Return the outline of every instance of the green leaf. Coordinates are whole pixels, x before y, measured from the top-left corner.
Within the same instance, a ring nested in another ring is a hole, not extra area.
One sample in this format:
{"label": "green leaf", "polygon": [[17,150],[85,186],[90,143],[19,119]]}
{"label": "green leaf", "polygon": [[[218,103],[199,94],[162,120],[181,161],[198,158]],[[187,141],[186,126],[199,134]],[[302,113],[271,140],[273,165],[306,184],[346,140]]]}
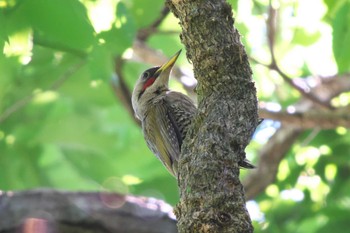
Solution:
{"label": "green leaf", "polygon": [[[164,6],[164,1],[162,0],[133,0],[132,2],[132,6],[131,10],[134,18],[136,22],[138,28],[149,26],[160,14],[162,9]],[[130,6],[130,0],[124,0],[125,4],[129,4]]]}
{"label": "green leaf", "polygon": [[110,50],[108,50],[107,46],[99,45],[100,46],[95,46],[90,54],[89,61],[88,59],[88,64],[90,71],[90,75],[91,79],[96,80],[100,79],[105,80],[111,79],[111,75],[113,71],[113,67],[112,60],[113,58]]}
{"label": "green leaf", "polygon": [[[155,49],[163,51],[163,53],[169,56],[170,57],[180,49],[184,47],[181,43],[179,36],[176,34],[172,35],[164,34],[158,34],[153,36],[149,39],[148,44]],[[179,57],[177,64],[180,64],[182,59],[186,56],[183,56],[183,55]]]}
{"label": "green leaf", "polygon": [[72,48],[85,50],[91,47],[95,41],[93,28],[88,19],[85,8],[80,1],[64,0],[26,0],[24,4],[21,7],[24,13],[27,17],[33,28],[37,34],[42,40],[47,41],[53,44],[62,44]]}
{"label": "green leaf", "polygon": [[298,224],[296,232],[299,233],[305,232],[312,233],[320,232],[320,228],[322,229],[326,223],[326,218],[321,218],[322,221],[320,221],[320,216],[312,216],[314,217],[304,219]]}
{"label": "green leaf", "polygon": [[334,17],[336,13],[348,0],[324,0],[324,2],[326,5],[328,9],[325,16],[326,19],[330,20],[334,19]]}
{"label": "green leaf", "polygon": [[338,68],[339,73],[344,73],[350,69],[350,52],[349,54],[350,48],[350,4],[348,1],[343,7],[339,9],[332,23],[333,31],[333,51],[334,55]]}
{"label": "green leaf", "polygon": [[114,23],[113,28],[109,31],[101,34],[105,41],[108,48],[112,54],[122,54],[127,48],[131,47],[135,37],[136,33],[136,27],[135,23],[131,14],[123,2],[119,2],[117,6],[116,15],[116,19]]}
{"label": "green leaf", "polygon": [[227,1],[231,4],[233,10],[236,12],[238,11],[238,0],[231,0]]}
{"label": "green leaf", "polygon": [[339,232],[347,232],[343,230],[349,228],[349,212],[350,210],[343,207],[339,208],[340,207],[328,207],[324,212],[327,216],[327,224],[323,224],[325,225],[316,232],[318,233]]}

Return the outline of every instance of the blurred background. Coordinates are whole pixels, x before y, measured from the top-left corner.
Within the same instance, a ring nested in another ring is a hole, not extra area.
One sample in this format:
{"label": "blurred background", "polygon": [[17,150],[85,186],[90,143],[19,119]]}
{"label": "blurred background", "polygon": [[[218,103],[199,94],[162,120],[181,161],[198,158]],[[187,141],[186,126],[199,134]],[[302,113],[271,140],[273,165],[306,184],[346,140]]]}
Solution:
{"label": "blurred background", "polygon": [[[2,49],[0,56],[0,190],[23,190],[46,187],[56,189],[87,191],[112,191],[162,199],[173,205],[179,200],[176,181],[148,149],[144,141],[138,121],[134,118],[130,103],[130,95],[134,83],[143,71],[152,66],[160,65],[181,48],[183,51],[174,70],[171,85],[172,89],[186,93],[195,99],[194,89],[196,82],[179,37],[181,30],[177,20],[164,5],[162,0],[0,0],[0,45]],[[236,26],[239,30],[250,60],[260,103],[260,116],[266,119],[259,127],[246,151],[248,157],[258,168],[254,170],[241,170],[241,178],[247,192],[248,206],[257,232],[344,232],[349,229],[350,197],[350,135],[349,131],[350,71],[350,4],[349,0],[275,0],[231,0]]]}

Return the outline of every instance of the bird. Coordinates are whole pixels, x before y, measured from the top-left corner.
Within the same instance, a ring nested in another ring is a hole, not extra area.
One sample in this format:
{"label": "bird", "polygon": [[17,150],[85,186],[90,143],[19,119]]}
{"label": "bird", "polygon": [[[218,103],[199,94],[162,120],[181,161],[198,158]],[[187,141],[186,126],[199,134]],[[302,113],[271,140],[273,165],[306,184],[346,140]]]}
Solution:
{"label": "bird", "polygon": [[[160,66],[153,67],[148,69],[141,74],[134,87],[132,95],[132,104],[135,115],[141,122],[144,138],[148,147],[163,164],[170,173],[177,179],[178,173],[178,163],[182,144],[186,136],[197,109],[193,101],[186,95],[169,89],[169,79],[170,73],[175,63],[181,52],[180,49],[176,54],[171,57],[167,62]],[[240,167],[251,168],[255,168],[249,161],[244,160],[239,163]]]}

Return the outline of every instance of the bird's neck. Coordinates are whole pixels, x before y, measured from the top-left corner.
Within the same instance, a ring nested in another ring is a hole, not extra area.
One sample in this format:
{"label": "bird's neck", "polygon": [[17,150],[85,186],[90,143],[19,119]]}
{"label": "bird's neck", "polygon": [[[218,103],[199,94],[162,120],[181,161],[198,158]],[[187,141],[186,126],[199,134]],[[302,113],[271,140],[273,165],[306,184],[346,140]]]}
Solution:
{"label": "bird's neck", "polygon": [[170,90],[166,87],[159,87],[157,88],[152,89],[154,90],[149,89],[145,92],[140,100],[139,105],[138,114],[137,112],[138,117],[142,120],[146,118],[148,112],[156,105],[166,97],[166,95],[169,91]]}

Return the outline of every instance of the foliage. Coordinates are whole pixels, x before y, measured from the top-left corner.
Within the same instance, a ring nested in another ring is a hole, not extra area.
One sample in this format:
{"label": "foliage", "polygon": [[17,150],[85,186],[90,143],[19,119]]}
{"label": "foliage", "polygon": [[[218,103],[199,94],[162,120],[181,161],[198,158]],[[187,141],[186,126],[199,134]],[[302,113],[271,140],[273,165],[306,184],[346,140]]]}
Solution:
{"label": "foliage", "polygon": [[[120,78],[114,74],[114,58],[122,56],[128,60],[123,67],[123,72],[130,91],[138,75],[150,65],[129,59],[132,46],[138,31],[150,25],[160,14],[164,1],[154,0],[0,0],[0,45],[3,52],[0,56],[0,190],[20,190],[41,187],[76,190],[107,190],[162,198],[175,205],[178,199],[177,183],[166,171],[147,148],[140,129],[111,88],[111,81]],[[256,232],[342,232],[348,227],[347,216],[350,210],[350,183],[347,178],[350,172],[350,134],[347,129],[339,127],[333,130],[321,131],[315,135],[315,130],[305,131],[280,164],[276,181],[255,199],[260,216],[255,219]],[[279,9],[275,55],[281,68],[292,77],[306,77],[312,75],[329,75],[350,72],[349,48],[350,42],[349,16],[350,4],[348,0],[311,0],[305,1],[281,0],[272,2],[272,6]],[[265,64],[269,64],[270,56],[267,44],[265,17],[270,3],[264,0],[232,1],[237,27],[240,31],[249,56]],[[300,94],[282,81],[276,73],[258,64],[252,63],[259,99],[265,102],[273,103],[284,109],[300,99]],[[178,34],[180,29],[174,16],[168,15],[159,27],[160,33],[153,34],[146,42],[149,47],[161,50],[169,56],[182,47]],[[260,127],[247,151],[250,158],[257,161],[256,154],[279,125],[266,121]],[[349,95],[345,93],[333,100],[335,106],[345,106],[349,104]],[[189,67],[184,58],[178,64]],[[242,179],[250,172],[243,171]]]}
{"label": "foliage", "polygon": [[[113,75],[113,58],[124,53],[131,45],[137,29],[153,21],[162,7],[162,1],[152,1],[153,10],[143,12],[137,2],[121,1],[86,1],[56,0],[50,1],[42,0],[1,1],[1,43],[3,52],[0,58],[1,73],[0,96],[0,111],[2,117],[9,108],[15,107],[16,111],[0,123],[0,162],[2,166],[0,170],[0,187],[4,190],[17,190],[44,187],[78,190],[99,190],[106,189],[119,192],[127,190],[133,193],[164,198],[175,204],[178,197],[176,183],[153,156],[145,144],[139,127],[134,122],[123,106],[115,97],[110,86],[110,80]],[[128,65],[125,75],[133,84],[145,65],[135,63]],[[18,101],[28,101],[24,108],[16,108]],[[110,185],[110,180],[119,181],[117,186]],[[102,10],[108,11],[101,20]]]}

